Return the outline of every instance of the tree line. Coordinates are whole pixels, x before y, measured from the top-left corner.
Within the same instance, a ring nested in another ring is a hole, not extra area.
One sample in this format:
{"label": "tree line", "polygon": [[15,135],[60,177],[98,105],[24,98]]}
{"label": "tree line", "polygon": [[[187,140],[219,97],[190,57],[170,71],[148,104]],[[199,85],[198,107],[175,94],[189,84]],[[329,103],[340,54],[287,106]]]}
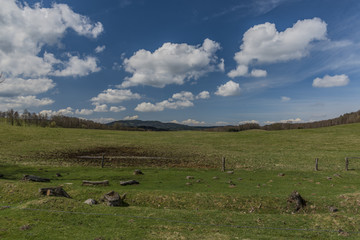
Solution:
{"label": "tree line", "polygon": [[251,123],[241,124],[237,126],[228,126],[218,127],[207,129],[207,131],[224,132],[236,132],[254,129],[269,130],[267,131],[276,130],[304,129],[315,128],[327,127],[345,124],[360,123],[360,111],[356,111],[358,112],[347,113],[336,118],[325,120],[311,122],[301,123],[294,123],[290,122],[282,123],[275,123],[262,126],[256,123]]}
{"label": "tree line", "polygon": [[48,116],[47,114],[35,113],[31,113],[25,109],[21,115],[18,111],[11,109],[3,113],[0,110],[0,118],[6,120],[4,121],[13,126],[28,126],[51,127],[76,128],[101,129],[107,129],[106,125],[89,120],[72,117],[65,116],[61,115],[56,115]]}

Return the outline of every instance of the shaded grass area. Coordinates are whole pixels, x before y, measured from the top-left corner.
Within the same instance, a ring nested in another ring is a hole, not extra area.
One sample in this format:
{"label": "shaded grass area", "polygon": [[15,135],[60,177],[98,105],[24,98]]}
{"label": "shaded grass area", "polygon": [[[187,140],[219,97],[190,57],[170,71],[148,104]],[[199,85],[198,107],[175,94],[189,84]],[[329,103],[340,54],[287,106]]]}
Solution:
{"label": "shaded grass area", "polygon": [[[356,171],[342,172],[325,171],[309,172],[283,171],[284,176],[278,176],[279,170],[260,170],[254,171],[236,170],[233,175],[215,170],[150,168],[142,168],[144,175],[132,175],[134,168],[54,167],[40,167],[1,165],[1,172],[5,175],[0,181],[0,206],[13,206],[9,208],[0,208],[0,238],[7,239],[92,239],[98,238],[107,239],[230,239],[280,239],[293,238],[334,239],[345,236],[351,239],[360,237],[359,217],[358,215],[360,198],[358,173]],[[89,198],[99,199],[110,190],[128,194],[126,200],[130,207],[109,207],[102,204],[91,206],[82,203]],[[62,186],[73,199],[39,196],[38,188],[50,186]],[[294,206],[286,201],[292,190],[298,190],[308,203],[305,209],[293,214]],[[24,174],[33,174],[51,179],[50,183],[25,182],[20,180]],[[81,186],[82,180],[106,180],[110,180],[110,186],[101,187]],[[120,186],[119,180],[137,179],[141,184],[130,186]],[[329,212],[330,207],[338,208],[338,212]],[[56,177],[56,173],[60,173],[63,177]],[[230,187],[229,180],[236,186]],[[191,175],[195,179],[186,179]]]}

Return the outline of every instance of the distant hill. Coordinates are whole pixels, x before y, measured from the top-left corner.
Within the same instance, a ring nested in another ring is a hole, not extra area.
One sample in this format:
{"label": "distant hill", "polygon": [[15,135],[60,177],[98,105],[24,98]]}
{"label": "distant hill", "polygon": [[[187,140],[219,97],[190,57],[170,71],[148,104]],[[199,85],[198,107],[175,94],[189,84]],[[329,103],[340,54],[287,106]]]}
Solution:
{"label": "distant hill", "polygon": [[162,131],[170,131],[191,130],[197,130],[204,129],[204,127],[194,127],[181,124],[171,123],[165,123],[158,121],[152,121],[132,120],[118,120],[120,121],[116,121],[106,124],[110,126],[115,129],[127,129],[132,130],[130,129],[139,130],[143,130]]}

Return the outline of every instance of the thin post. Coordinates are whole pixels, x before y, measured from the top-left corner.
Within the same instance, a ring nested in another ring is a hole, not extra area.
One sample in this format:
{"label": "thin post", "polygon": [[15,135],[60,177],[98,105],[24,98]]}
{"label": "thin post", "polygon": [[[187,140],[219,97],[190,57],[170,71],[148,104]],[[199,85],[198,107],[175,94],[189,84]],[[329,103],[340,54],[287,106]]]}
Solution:
{"label": "thin post", "polygon": [[104,166],[104,154],[102,155],[101,168],[105,167]]}
{"label": "thin post", "polygon": [[345,167],[346,171],[348,171],[349,161],[348,157],[346,157],[345,160]]}
{"label": "thin post", "polygon": [[222,157],[222,171],[225,172],[226,166],[225,168],[226,162],[226,158],[224,157]]}
{"label": "thin post", "polygon": [[315,159],[315,171],[318,171],[318,160],[320,159],[316,158]]}

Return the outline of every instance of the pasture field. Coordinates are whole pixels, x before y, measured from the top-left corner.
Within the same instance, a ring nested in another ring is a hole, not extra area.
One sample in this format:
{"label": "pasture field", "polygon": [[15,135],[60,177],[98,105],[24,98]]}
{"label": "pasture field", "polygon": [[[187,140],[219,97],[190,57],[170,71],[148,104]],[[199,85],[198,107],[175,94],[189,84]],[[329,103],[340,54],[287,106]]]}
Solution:
{"label": "pasture field", "polygon": [[[193,131],[175,132],[134,132],[52,128],[16,127],[0,124],[0,174],[4,174],[0,181],[0,239],[300,239],[360,239],[360,233],[360,175],[360,163],[350,159],[350,171],[345,171],[345,157],[360,157],[360,124],[356,124],[317,129],[278,131],[250,131],[235,133],[220,133]],[[99,199],[110,190],[126,194],[127,207],[109,207],[102,204],[90,206],[82,202],[89,198]],[[39,196],[38,188],[61,185],[72,198]],[[307,202],[307,206],[295,213],[293,204],[286,201],[293,190],[298,191]],[[52,179],[50,183],[27,182],[21,180],[25,173]],[[81,186],[82,180],[110,180],[110,186],[101,187]],[[105,168],[100,168],[99,159],[82,159],[78,156],[101,156],[106,155]],[[121,186],[118,181],[137,179],[140,185]],[[227,160],[227,169],[234,173],[221,172],[221,159],[224,155]],[[319,171],[314,171],[314,158],[319,158]],[[141,169],[145,175],[133,175],[134,169]]]}

